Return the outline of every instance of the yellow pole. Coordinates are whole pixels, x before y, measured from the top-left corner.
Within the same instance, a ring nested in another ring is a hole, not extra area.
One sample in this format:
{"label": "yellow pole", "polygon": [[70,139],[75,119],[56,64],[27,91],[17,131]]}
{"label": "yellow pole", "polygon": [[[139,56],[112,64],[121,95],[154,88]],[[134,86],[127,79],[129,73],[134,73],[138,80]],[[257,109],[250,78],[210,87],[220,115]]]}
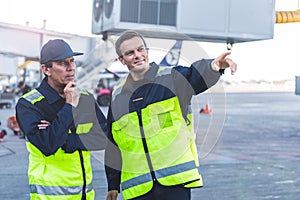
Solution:
{"label": "yellow pole", "polygon": [[276,11],[276,23],[285,23],[296,22],[300,22],[300,10],[296,10],[294,11]]}

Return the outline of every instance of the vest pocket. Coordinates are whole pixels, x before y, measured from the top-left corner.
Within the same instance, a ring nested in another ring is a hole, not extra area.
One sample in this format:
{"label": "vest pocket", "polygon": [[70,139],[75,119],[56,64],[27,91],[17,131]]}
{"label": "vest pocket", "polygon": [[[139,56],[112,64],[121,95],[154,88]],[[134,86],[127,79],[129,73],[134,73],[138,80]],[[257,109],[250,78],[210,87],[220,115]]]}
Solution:
{"label": "vest pocket", "polygon": [[133,152],[137,150],[136,149],[142,147],[139,145],[142,145],[141,138],[140,129],[139,127],[137,115],[135,113],[131,113],[128,115],[124,116],[117,121],[115,121],[112,125],[113,133],[113,137],[115,141],[119,146],[120,148],[129,152]]}
{"label": "vest pocket", "polygon": [[181,129],[185,129],[186,125],[186,124],[183,119],[182,116],[181,110],[177,98],[171,98],[148,106],[144,111],[143,109],[143,126],[145,131],[146,137],[151,137],[157,134],[167,134],[171,132],[177,131]]}

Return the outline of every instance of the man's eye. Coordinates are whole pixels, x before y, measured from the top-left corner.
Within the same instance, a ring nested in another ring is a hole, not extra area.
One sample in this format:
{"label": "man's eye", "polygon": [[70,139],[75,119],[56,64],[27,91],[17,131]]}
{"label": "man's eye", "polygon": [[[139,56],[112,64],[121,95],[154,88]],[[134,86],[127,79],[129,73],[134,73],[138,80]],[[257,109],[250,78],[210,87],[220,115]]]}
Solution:
{"label": "man's eye", "polygon": [[126,54],[124,55],[129,56],[134,54],[134,51],[129,51],[124,53]]}
{"label": "man's eye", "polygon": [[141,47],[137,49],[140,53],[141,52],[145,50],[145,48],[143,47]]}

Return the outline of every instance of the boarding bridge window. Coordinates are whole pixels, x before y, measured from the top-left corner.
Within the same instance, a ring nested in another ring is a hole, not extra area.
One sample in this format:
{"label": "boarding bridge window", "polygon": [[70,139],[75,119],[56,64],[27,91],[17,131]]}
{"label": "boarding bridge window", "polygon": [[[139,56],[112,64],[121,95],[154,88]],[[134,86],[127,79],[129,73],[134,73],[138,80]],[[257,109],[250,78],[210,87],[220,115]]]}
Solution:
{"label": "boarding bridge window", "polygon": [[141,23],[148,24],[163,25],[176,26],[177,4],[178,0],[121,0],[121,17],[120,21],[122,22]]}

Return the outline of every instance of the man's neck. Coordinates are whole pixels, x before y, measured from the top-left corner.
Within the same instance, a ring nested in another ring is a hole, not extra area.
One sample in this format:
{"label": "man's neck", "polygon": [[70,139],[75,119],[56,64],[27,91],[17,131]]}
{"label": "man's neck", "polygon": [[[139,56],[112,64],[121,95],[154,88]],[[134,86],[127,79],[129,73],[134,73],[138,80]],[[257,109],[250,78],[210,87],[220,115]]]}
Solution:
{"label": "man's neck", "polygon": [[48,78],[48,83],[59,95],[63,98],[65,98],[64,89],[65,86],[58,86],[51,81],[50,79],[50,82]]}

